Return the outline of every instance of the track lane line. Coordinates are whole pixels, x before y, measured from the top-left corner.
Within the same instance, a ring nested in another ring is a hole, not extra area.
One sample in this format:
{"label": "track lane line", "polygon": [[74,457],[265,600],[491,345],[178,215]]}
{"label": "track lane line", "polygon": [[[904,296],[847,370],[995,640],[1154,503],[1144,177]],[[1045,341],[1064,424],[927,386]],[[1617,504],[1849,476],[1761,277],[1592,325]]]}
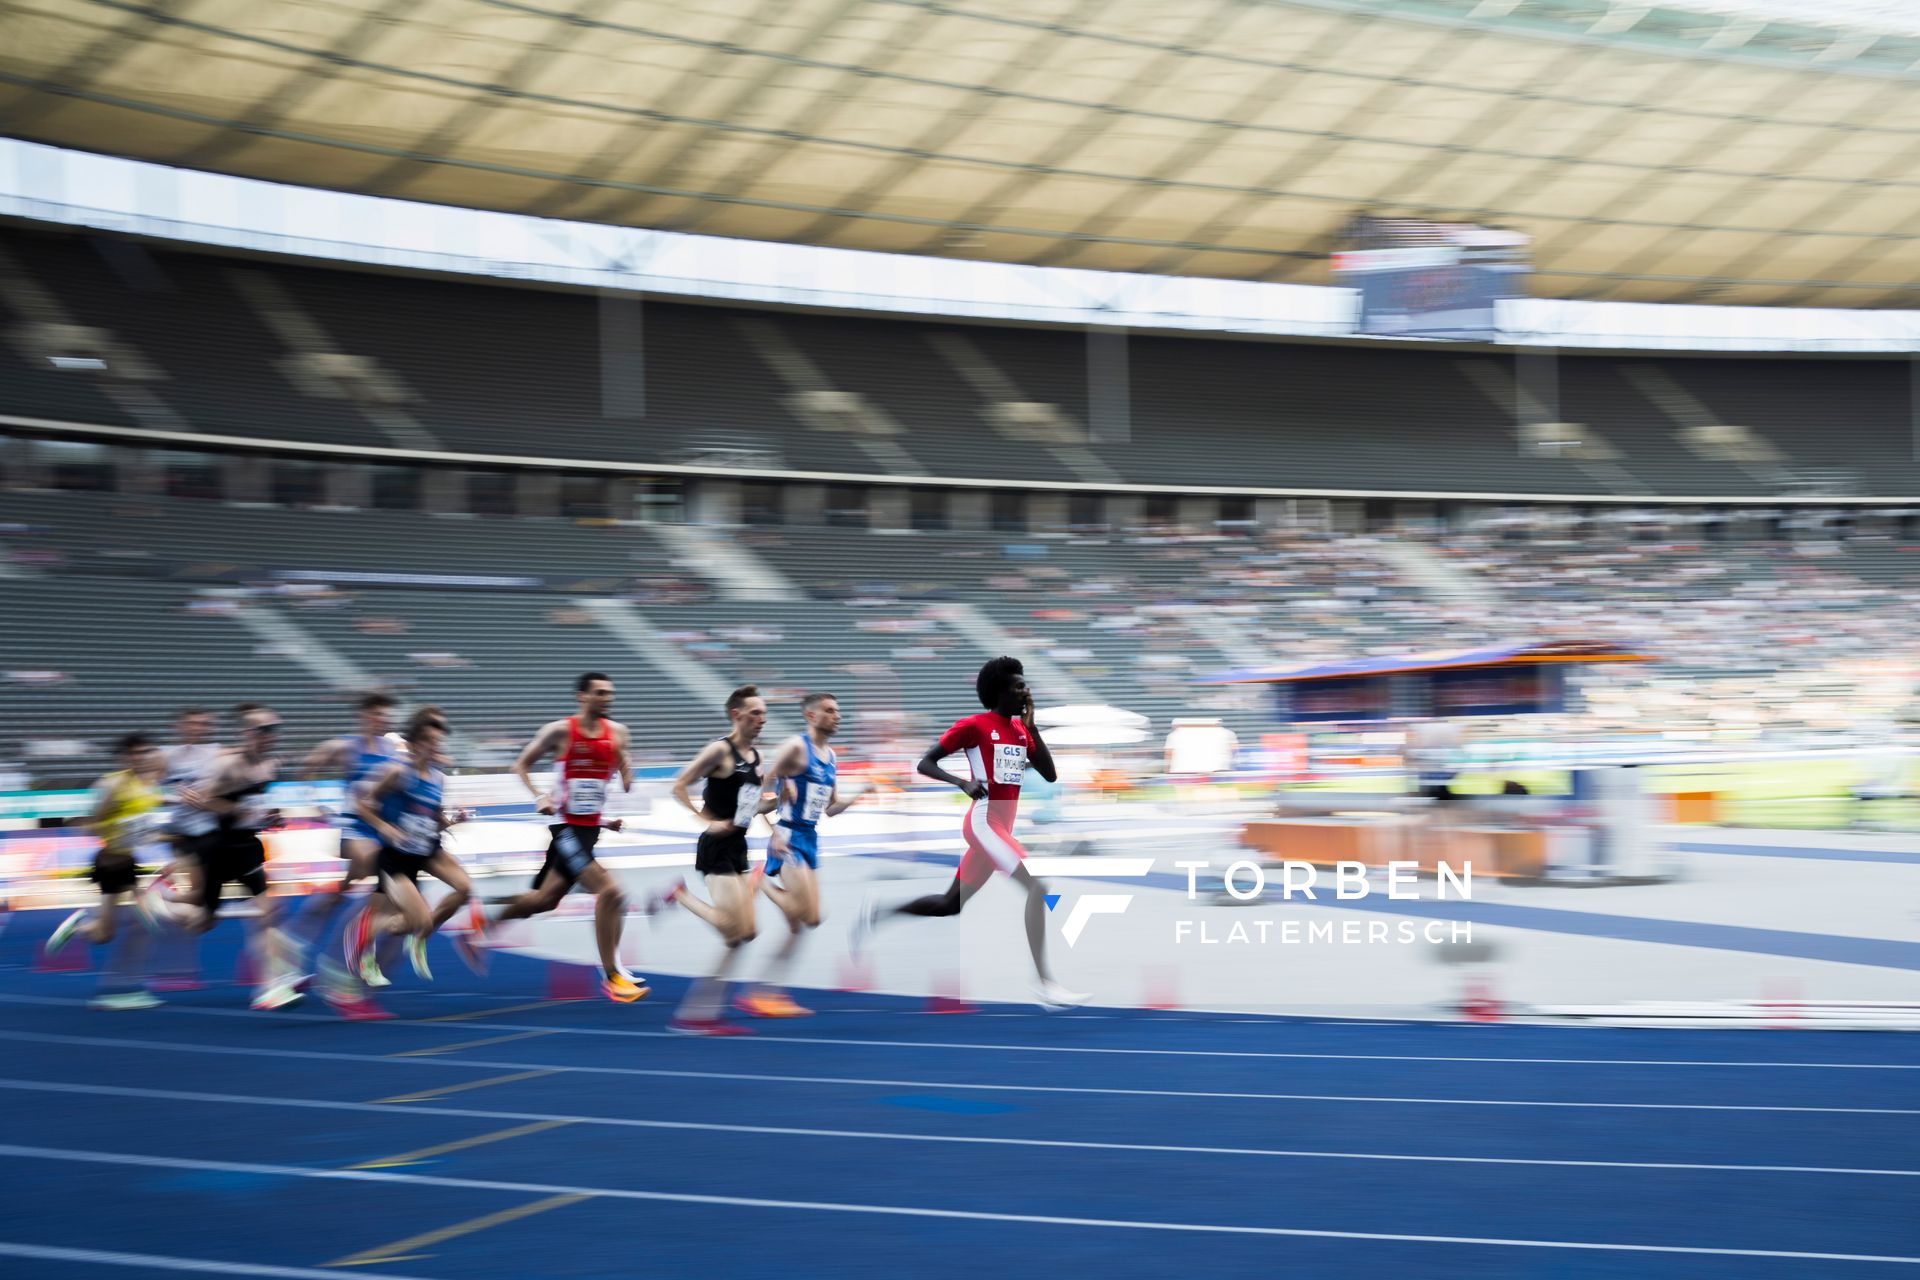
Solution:
{"label": "track lane line", "polygon": [[359,1181],[406,1187],[434,1187],[555,1196],[572,1195],[634,1201],[1062,1227],[1279,1238],[1303,1238],[1391,1243],[1442,1244],[1499,1248],[1868,1263],[1920,1266],[1920,1256],[1604,1241],[1373,1232],[1235,1224],[1123,1219],[951,1209],[937,1207],[700,1194],[358,1170],[336,1170],[298,1166],[131,1155],[126,1153],[0,1144],[0,1158],[143,1168],[161,1168],[328,1181]]}

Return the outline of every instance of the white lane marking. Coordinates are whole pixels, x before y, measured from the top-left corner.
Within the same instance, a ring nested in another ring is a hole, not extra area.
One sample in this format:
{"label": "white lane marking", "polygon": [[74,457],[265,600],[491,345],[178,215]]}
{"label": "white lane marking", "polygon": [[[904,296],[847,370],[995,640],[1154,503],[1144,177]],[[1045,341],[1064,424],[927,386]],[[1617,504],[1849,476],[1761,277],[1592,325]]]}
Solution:
{"label": "white lane marking", "polygon": [[339,1052],[193,1044],[120,1038],[0,1031],[0,1040],[189,1053],[407,1066],[468,1067],[481,1070],[541,1070],[563,1073],[821,1086],[911,1088],[960,1091],[1227,1100],[1347,1103],[1377,1105],[1415,1105],[1896,1116],[1920,1116],[1920,1108],[1851,1107],[1773,1104],[1721,1104],[1317,1094],[1240,1091],[1218,1091],[966,1082],[914,1079],[828,1076],[812,1074],[736,1072],[560,1064],[441,1056],[398,1058]]}
{"label": "white lane marking", "polygon": [[0,1257],[13,1257],[54,1262],[115,1266],[208,1274],[279,1278],[283,1280],[341,1280],[342,1276],[362,1277],[366,1280],[418,1280],[422,1278],[386,1272],[324,1270],[311,1268],[235,1262],[94,1249],[83,1249],[0,1241]]}
{"label": "white lane marking", "polygon": [[[1920,1177],[1920,1170],[1877,1168],[1441,1155],[1044,1139],[682,1121],[408,1104],[405,1113],[469,1119],[773,1136],[1162,1154],[1576,1168],[1839,1175],[1877,1177]],[[393,1114],[396,1105],[371,1103],[0,1078],[0,1090],[279,1108]]]}
{"label": "white lane marking", "polygon": [[333,1169],[142,1155],[0,1143],[0,1157],[128,1167],[164,1168],[336,1181],[382,1183],[390,1185],[497,1191],[539,1195],[574,1195],[624,1200],[1102,1229],[1494,1247],[1920,1265],[1920,1256],[1886,1255],[1708,1246],[1349,1231],[1288,1227],[1101,1218],[827,1201],[810,1201],[467,1178],[376,1170]]}
{"label": "white lane marking", "polygon": [[[1389,1054],[1355,1054],[1271,1051],[1194,1050],[1141,1047],[1076,1046],[932,1041],[906,1041],[764,1034],[728,1040],[727,1047],[745,1049],[769,1045],[798,1045],[855,1048],[885,1048],[1017,1053],[1139,1056],[1217,1059],[1421,1062],[1453,1062],[1481,1064],[1920,1071],[1920,1064],[1744,1060],[1638,1059]],[[667,1040],[692,1043],[673,1032],[506,1023],[489,1020],[485,1026],[503,1031],[545,1031],[553,1034]],[[183,1014],[271,1021],[336,1024],[338,1020],[329,1016],[279,1013],[264,1016],[257,1011],[164,1004],[149,1014]],[[86,1004],[85,999],[0,995],[0,1002],[71,1007]],[[467,1027],[397,1018],[362,1025],[393,1028],[434,1027],[468,1032]]]}

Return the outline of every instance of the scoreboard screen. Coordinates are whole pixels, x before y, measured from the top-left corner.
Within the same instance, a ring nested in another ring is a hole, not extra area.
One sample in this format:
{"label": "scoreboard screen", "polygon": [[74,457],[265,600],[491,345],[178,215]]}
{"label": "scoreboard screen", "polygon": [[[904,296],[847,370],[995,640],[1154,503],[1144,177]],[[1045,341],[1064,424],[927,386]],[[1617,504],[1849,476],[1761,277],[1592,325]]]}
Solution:
{"label": "scoreboard screen", "polygon": [[1370,335],[1490,341],[1497,336],[1496,306],[1500,299],[1522,296],[1528,269],[1527,237],[1517,232],[1473,224],[1362,215],[1350,222],[1331,261],[1336,282],[1359,291],[1358,333]]}

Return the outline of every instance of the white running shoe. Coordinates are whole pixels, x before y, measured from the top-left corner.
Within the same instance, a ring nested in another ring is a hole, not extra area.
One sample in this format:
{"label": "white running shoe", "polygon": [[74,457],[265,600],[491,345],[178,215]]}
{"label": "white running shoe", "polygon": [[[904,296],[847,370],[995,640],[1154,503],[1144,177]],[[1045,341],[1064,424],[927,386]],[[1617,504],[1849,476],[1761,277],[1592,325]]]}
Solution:
{"label": "white running shoe", "polygon": [[868,894],[862,903],[849,936],[849,950],[855,959],[863,959],[869,950],[878,915],[877,904],[872,894]]}
{"label": "white running shoe", "polygon": [[301,974],[287,973],[259,989],[251,1002],[251,1007],[256,1010],[277,1010],[298,1002],[302,997]]}
{"label": "white running shoe", "polygon": [[156,1008],[162,1003],[144,989],[97,995],[88,1001],[89,1009],[115,1011],[128,1011]]}
{"label": "white running shoe", "polygon": [[83,908],[73,912],[58,925],[44,944],[44,954],[49,957],[56,955],[64,948],[89,917],[89,909]]}
{"label": "white running shoe", "polygon": [[432,976],[427,955],[427,938],[417,935],[408,935],[404,946],[413,969],[417,976],[426,981],[432,981]]}
{"label": "white running shoe", "polygon": [[1082,1006],[1091,999],[1090,993],[1074,992],[1051,980],[1043,980],[1035,983],[1033,988],[1036,1000],[1043,1008],[1051,1011]]}

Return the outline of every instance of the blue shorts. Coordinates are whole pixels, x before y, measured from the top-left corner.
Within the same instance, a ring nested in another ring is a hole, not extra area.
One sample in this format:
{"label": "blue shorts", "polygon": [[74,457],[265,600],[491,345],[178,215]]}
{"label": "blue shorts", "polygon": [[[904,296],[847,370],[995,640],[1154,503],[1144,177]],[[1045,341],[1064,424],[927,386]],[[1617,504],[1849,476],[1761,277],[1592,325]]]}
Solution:
{"label": "blue shorts", "polygon": [[[811,869],[818,869],[818,829],[811,826],[792,826],[781,822],[781,827],[787,836],[787,848],[786,855],[802,863]],[[764,873],[769,876],[778,875],[784,858],[769,844]]]}
{"label": "blue shorts", "polygon": [[336,817],[336,825],[343,843],[348,840],[359,840],[378,845],[383,843],[381,836],[367,823],[357,816],[339,813]]}

